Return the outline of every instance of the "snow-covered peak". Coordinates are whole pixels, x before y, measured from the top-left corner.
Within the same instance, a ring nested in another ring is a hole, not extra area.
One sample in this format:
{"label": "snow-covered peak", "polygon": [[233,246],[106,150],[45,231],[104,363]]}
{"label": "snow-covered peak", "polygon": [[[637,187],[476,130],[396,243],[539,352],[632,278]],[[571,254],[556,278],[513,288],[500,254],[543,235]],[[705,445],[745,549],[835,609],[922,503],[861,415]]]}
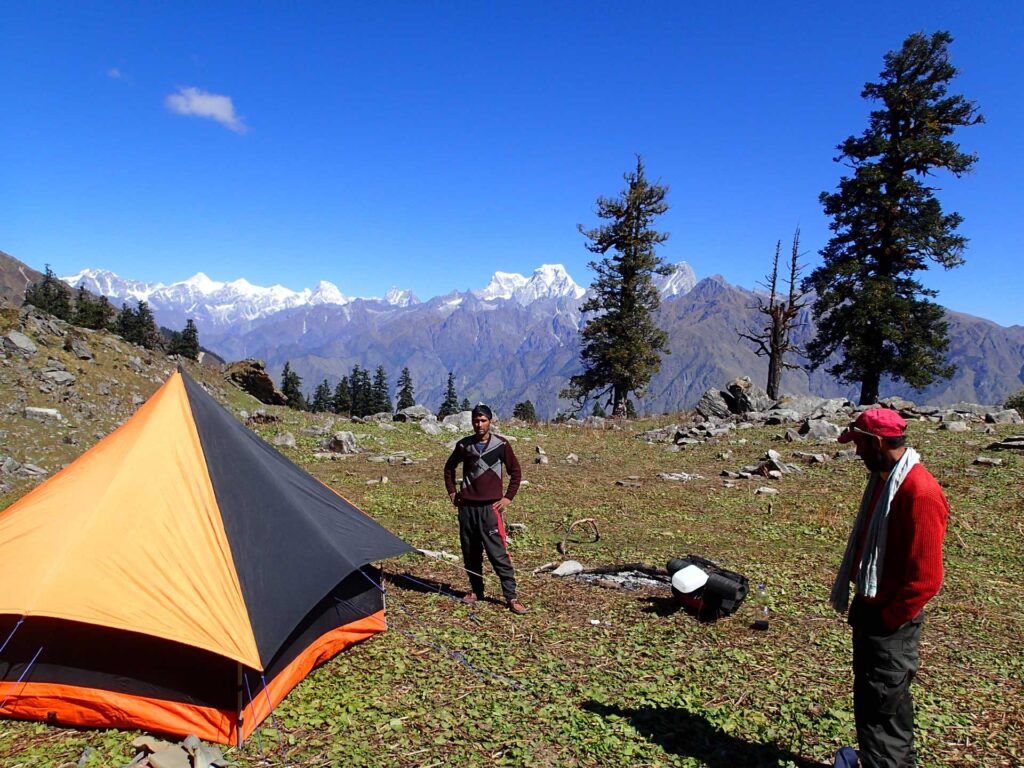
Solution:
{"label": "snow-covered peak", "polygon": [[207,294],[212,293],[224,287],[224,283],[215,281],[211,279],[203,272],[199,272],[190,278],[175,284],[186,288],[191,289],[200,294]]}
{"label": "snow-covered peak", "polygon": [[496,271],[487,286],[483,289],[471,292],[480,300],[510,299],[516,291],[527,284],[527,278],[520,274]]}
{"label": "snow-covered peak", "polygon": [[561,264],[550,265],[545,264],[537,268],[529,278],[517,273],[495,272],[487,286],[483,289],[471,292],[478,298],[485,301],[499,299],[514,300],[521,304],[527,304],[538,299],[568,297],[580,299],[586,291],[575,283]]}
{"label": "snow-covered peak", "polygon": [[516,293],[515,298],[521,303],[528,303],[539,298],[558,297],[570,297],[578,300],[585,294],[585,290],[575,283],[561,264],[546,264],[538,267],[522,289]]}
{"label": "snow-covered peak", "polygon": [[400,289],[393,287],[385,294],[384,301],[388,304],[398,307],[404,307],[421,303],[416,296],[411,290],[404,289]]}
{"label": "snow-covered peak", "polygon": [[331,304],[342,305],[348,303],[350,299],[342,294],[336,285],[328,281],[320,281],[310,295],[309,300],[309,304]]}
{"label": "snow-covered peak", "polygon": [[65,282],[75,288],[83,286],[92,293],[125,300],[147,300],[152,292],[163,288],[162,283],[148,284],[142,281],[124,279],[109,270],[97,269],[84,269],[76,274],[60,278]]}
{"label": "snow-covered peak", "polygon": [[663,299],[684,295],[692,290],[697,282],[696,276],[693,270],[687,262],[683,261],[675,263],[673,272],[666,276],[655,275],[652,281]]}

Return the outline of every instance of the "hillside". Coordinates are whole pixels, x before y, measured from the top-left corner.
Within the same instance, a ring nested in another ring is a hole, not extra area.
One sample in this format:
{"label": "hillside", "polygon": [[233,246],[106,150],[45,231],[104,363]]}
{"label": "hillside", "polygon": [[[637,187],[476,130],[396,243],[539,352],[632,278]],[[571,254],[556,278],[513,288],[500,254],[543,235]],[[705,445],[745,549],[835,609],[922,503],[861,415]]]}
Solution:
{"label": "hillside", "polygon": [[[242,751],[227,751],[238,766],[635,765],[686,766],[819,766],[852,737],[848,626],[827,607],[828,592],[862,488],[864,468],[833,442],[786,442],[786,426],[759,426],[735,420],[708,428],[687,414],[599,428],[501,424],[524,465],[526,483],[507,514],[521,593],[532,612],[515,618],[496,602],[469,609],[457,602],[467,584],[457,564],[411,556],[385,563],[390,630],[342,654],[301,682]],[[1020,426],[985,425],[951,413],[963,433],[921,416],[910,424],[910,439],[945,488],[954,511],[946,539],[946,587],[930,606],[916,691],[919,748],[923,765],[1017,766],[1024,747],[1018,725],[1024,718],[1024,669],[1017,649],[1024,643],[1024,539],[1015,510],[1024,509],[1024,454],[986,449],[995,440],[1020,431]],[[0,354],[0,430],[5,457],[52,474],[124,420],[178,362],[151,355],[106,333],[80,334],[35,312],[0,312],[0,338],[20,328],[37,349],[32,354],[5,346]],[[294,437],[284,453],[408,541],[427,550],[458,552],[458,532],[439,478],[452,433],[429,436],[418,425],[358,423],[260,405],[266,415],[256,428],[265,439]],[[768,634],[750,631],[748,609],[716,623],[703,623],[677,606],[664,586],[627,590],[532,571],[562,557],[556,549],[570,521],[593,517],[601,535],[596,543],[568,536],[568,554],[590,568],[642,562],[660,568],[671,556],[699,553],[768,586],[773,616]],[[134,733],[64,729],[0,719],[0,765],[45,767],[126,765],[134,755]],[[214,371],[190,366],[189,371],[238,417],[258,405]],[[770,448],[794,468],[775,479],[720,476],[759,462]],[[344,456],[323,452],[322,440],[339,429],[351,430],[362,453]],[[0,510],[43,478],[13,469]],[[25,407],[56,408],[61,421],[26,418]],[[64,348],[69,333],[94,355],[90,361]],[[670,473],[690,475],[686,482],[662,477]],[[974,464],[979,454],[1000,463]],[[676,431],[693,437],[675,445]]]}

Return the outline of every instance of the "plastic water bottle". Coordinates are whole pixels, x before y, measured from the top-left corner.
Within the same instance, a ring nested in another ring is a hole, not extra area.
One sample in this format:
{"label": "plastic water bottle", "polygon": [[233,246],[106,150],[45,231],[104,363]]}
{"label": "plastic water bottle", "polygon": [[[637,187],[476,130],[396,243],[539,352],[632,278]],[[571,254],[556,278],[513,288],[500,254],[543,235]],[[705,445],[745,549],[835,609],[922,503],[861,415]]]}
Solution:
{"label": "plastic water bottle", "polygon": [[754,614],[753,629],[760,631],[767,631],[769,627],[769,609],[766,591],[764,584],[759,584],[757,592],[754,602]]}

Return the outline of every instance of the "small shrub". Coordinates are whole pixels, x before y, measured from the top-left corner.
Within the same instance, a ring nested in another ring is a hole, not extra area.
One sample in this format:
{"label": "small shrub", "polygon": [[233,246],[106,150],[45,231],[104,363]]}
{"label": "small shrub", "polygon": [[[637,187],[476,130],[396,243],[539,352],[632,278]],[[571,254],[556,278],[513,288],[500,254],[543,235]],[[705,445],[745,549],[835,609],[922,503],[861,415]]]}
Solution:
{"label": "small shrub", "polygon": [[1024,418],[1024,389],[1022,389],[1015,394],[1007,398],[1004,404],[1005,409],[1015,409]]}

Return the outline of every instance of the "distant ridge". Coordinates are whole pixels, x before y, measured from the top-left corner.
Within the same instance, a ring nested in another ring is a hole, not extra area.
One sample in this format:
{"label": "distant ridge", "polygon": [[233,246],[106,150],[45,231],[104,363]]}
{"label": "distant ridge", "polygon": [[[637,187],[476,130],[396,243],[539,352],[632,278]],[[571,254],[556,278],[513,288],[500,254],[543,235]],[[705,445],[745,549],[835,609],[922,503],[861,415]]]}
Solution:
{"label": "distant ridge", "polygon": [[[450,370],[455,373],[458,396],[492,403],[504,414],[516,403],[530,398],[543,418],[568,407],[556,396],[571,375],[579,371],[579,336],[585,292],[560,265],[543,265],[530,276],[497,272],[485,288],[439,296],[423,302],[396,287],[384,298],[349,298],[329,282],[302,291],[254,286],[246,281],[219,282],[202,275],[166,286],[147,285],[98,270],[86,270],[73,277],[114,300],[146,298],[161,325],[180,329],[191,316],[199,327],[203,346],[227,360],[255,357],[263,359],[275,380],[288,360],[310,391],[325,377],[332,386],[355,365],[384,367],[394,379],[404,366],[411,370],[419,402],[437,407]],[[698,281],[689,265],[681,261],[671,275],[655,280],[663,299],[657,322],[669,333],[669,351],[639,408],[646,413],[672,411],[693,406],[706,389],[720,387],[740,374],[764,382],[767,364],[735,332],[762,324],[756,293],[731,285],[718,275]],[[959,368],[952,380],[936,383],[919,393],[901,384],[883,384],[883,396],[896,395],[923,403],[941,405],[964,401],[997,405],[1024,386],[1024,326],[1003,327],[984,319],[948,311],[951,344],[949,358]],[[784,372],[783,393],[857,397],[857,385],[842,385],[821,370]],[[805,308],[795,332],[797,343],[805,343],[813,334],[813,321]],[[6,272],[21,277],[24,266],[4,253]]]}

